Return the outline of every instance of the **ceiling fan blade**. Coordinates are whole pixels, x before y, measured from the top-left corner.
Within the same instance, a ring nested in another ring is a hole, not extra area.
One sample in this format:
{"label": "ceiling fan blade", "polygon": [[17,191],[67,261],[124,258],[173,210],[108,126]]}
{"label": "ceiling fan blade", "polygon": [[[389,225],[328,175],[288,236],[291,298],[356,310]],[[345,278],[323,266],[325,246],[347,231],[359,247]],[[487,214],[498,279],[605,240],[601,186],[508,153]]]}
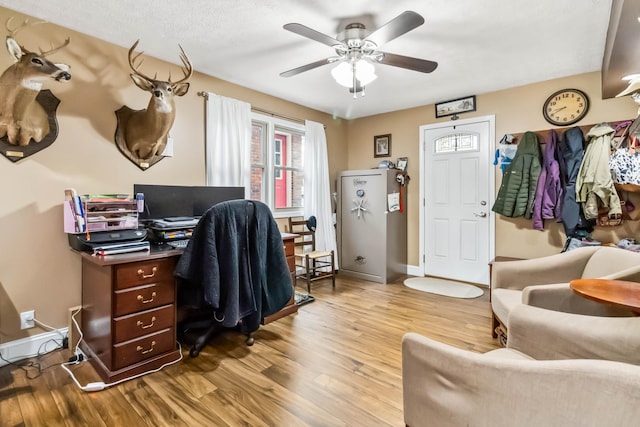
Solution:
{"label": "ceiling fan blade", "polygon": [[290,77],[313,69],[336,61],[336,59],[332,57],[333,58],[328,58],[316,61],[296,68],[280,73],[280,77]]}
{"label": "ceiling fan blade", "polygon": [[336,39],[325,34],[319,32],[303,25],[298,23],[288,23],[283,26],[284,29],[324,44],[333,47],[337,45],[343,45],[345,44]]}
{"label": "ceiling fan blade", "polygon": [[405,11],[376,30],[365,39],[372,42],[378,46],[382,45],[416,28],[425,22],[423,17],[415,12],[411,11]]}
{"label": "ceiling fan blade", "polygon": [[438,66],[437,62],[426,60],[378,51],[378,53],[382,53],[382,58],[376,61],[380,63],[403,68],[425,73],[433,72]]}

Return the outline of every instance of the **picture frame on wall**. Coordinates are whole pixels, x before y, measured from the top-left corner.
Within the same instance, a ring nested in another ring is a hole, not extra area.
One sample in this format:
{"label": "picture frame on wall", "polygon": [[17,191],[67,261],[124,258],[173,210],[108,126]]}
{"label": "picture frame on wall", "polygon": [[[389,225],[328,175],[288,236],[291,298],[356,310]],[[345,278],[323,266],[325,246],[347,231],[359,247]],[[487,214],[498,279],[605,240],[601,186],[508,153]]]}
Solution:
{"label": "picture frame on wall", "polygon": [[374,157],[389,157],[391,154],[391,134],[386,134],[384,135],[380,135],[374,136]]}
{"label": "picture frame on wall", "polygon": [[408,158],[406,157],[399,157],[397,160],[396,164],[396,168],[402,171],[407,171],[408,163]]}
{"label": "picture frame on wall", "polygon": [[455,115],[472,111],[476,111],[476,95],[466,97],[435,104],[435,117],[438,118]]}

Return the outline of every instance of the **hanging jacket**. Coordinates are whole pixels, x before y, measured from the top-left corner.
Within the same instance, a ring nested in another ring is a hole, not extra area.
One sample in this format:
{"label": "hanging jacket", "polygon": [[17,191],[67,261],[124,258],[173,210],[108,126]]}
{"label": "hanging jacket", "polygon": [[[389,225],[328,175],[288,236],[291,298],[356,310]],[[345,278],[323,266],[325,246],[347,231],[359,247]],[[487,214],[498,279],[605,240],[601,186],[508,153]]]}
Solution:
{"label": "hanging jacket", "polygon": [[598,215],[598,206],[609,207],[609,216],[622,215],[620,200],[614,185],[609,165],[611,139],[616,131],[607,124],[600,124],[591,128],[587,135],[589,140],[576,181],[576,201],[582,204],[583,212],[586,219],[596,219]]}
{"label": "hanging jacket", "polygon": [[537,185],[541,170],[541,154],[537,135],[532,132],[526,132],[519,143],[516,153],[505,173],[495,202],[491,210],[497,213],[509,217],[518,217],[523,216],[528,219],[532,217]]}
{"label": "hanging jacket", "polygon": [[291,278],[284,251],[280,232],[268,206],[258,201],[232,200],[213,205],[202,217],[194,230],[192,238],[176,266],[174,275],[184,280],[178,292],[181,299],[188,305],[213,308],[217,320],[225,327],[235,327],[241,319],[241,332],[246,333],[256,331],[265,317],[276,312],[286,305],[293,293]]}
{"label": "hanging jacket", "polygon": [[563,194],[563,190],[560,178],[560,166],[557,157],[557,135],[555,131],[551,130],[545,147],[545,151],[543,159],[543,166],[538,183],[533,211],[533,229],[544,231],[544,219],[556,219],[560,218],[561,209]]}
{"label": "hanging jacket", "polygon": [[585,218],[583,213],[581,207],[576,200],[576,182],[582,160],[584,153],[584,137],[582,131],[579,127],[574,127],[569,129],[563,134],[563,138],[559,145],[560,147],[560,153],[562,157],[560,163],[565,174],[562,178],[565,184],[561,218],[565,231],[566,236],[569,237],[576,235],[579,231],[585,231],[589,233],[593,231],[594,221],[590,221]]}

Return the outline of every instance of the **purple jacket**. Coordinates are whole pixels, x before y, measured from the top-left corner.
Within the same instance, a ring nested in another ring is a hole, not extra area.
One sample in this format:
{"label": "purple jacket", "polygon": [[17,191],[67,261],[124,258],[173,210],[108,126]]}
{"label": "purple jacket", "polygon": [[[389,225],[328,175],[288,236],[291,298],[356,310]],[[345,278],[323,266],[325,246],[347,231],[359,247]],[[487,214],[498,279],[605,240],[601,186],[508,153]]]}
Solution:
{"label": "purple jacket", "polygon": [[560,178],[559,164],[555,156],[556,152],[557,136],[556,132],[551,130],[546,144],[542,169],[537,187],[532,219],[534,229],[544,231],[544,219],[556,219],[560,218],[563,195],[563,190]]}

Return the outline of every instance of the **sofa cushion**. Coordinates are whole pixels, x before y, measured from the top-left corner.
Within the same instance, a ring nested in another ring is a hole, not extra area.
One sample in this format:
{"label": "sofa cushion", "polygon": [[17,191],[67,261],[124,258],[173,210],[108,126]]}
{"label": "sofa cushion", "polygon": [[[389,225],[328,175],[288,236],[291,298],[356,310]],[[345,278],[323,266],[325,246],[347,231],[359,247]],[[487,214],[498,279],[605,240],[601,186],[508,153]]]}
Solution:
{"label": "sofa cushion", "polygon": [[635,252],[615,247],[602,247],[591,256],[583,271],[582,278],[597,278],[605,276],[628,269],[628,268],[640,265],[640,253]]}
{"label": "sofa cushion", "polygon": [[528,360],[534,360],[533,358],[517,350],[509,348],[501,348],[499,349],[492,350],[482,354],[483,357],[488,357],[497,359]]}
{"label": "sofa cushion", "polygon": [[491,296],[491,304],[494,313],[503,324],[508,328],[508,317],[513,308],[522,303],[522,292],[518,290],[497,288],[497,289],[492,290]]}

